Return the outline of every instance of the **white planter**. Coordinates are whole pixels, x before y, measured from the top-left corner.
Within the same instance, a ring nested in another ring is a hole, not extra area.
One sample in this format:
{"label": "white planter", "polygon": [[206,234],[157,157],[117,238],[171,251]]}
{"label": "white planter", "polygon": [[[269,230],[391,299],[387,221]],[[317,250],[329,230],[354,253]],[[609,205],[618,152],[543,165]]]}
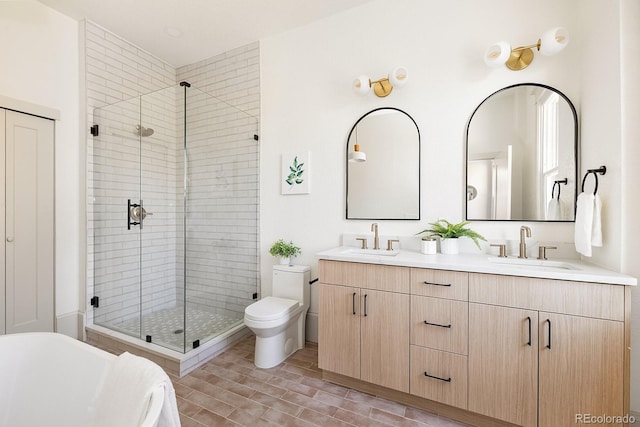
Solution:
{"label": "white planter", "polygon": [[279,256],[278,258],[279,260],[279,264],[282,265],[291,265],[291,258],[289,257],[283,257]]}
{"label": "white planter", "polygon": [[457,238],[449,238],[447,239],[442,239],[440,243],[440,247],[441,251],[442,254],[453,255],[458,254],[459,252],[459,243]]}

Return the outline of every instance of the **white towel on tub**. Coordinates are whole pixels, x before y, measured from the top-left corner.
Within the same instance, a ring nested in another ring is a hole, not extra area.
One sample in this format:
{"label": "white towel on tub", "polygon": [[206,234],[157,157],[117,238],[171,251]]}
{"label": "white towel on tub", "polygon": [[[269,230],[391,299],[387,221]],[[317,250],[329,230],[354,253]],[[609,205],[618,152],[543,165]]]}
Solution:
{"label": "white towel on tub", "polygon": [[164,399],[157,427],[177,427],[181,425],[173,386],[170,379],[163,369],[150,360],[125,352],[112,362],[104,381],[97,394],[91,410],[91,427],[138,427],[144,422],[150,405],[153,391],[160,387],[164,387]]}

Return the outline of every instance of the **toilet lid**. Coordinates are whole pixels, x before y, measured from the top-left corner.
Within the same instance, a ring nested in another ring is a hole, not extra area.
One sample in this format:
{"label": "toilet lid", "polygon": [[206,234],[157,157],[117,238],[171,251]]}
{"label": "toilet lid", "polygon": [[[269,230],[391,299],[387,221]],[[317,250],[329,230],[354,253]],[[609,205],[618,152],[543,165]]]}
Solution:
{"label": "toilet lid", "polygon": [[276,297],[266,297],[257,302],[252,304],[245,309],[245,316],[253,320],[261,321],[274,320],[280,318],[293,311],[299,305],[298,301]]}

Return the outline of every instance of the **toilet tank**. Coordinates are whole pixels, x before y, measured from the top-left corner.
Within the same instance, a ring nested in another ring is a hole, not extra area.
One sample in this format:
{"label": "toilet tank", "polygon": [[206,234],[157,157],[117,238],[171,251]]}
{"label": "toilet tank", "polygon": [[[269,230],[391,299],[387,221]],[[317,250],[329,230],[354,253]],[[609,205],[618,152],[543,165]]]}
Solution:
{"label": "toilet tank", "polygon": [[291,299],[299,301],[307,308],[310,303],[310,266],[294,265],[290,266],[284,265],[275,265],[273,269],[272,294],[276,297]]}

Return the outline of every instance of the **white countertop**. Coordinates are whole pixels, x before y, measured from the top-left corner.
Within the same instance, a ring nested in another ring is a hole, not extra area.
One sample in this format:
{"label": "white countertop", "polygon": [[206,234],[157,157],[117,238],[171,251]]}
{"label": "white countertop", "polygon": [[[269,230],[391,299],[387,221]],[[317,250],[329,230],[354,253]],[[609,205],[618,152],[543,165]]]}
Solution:
{"label": "white countertop", "polygon": [[[344,246],[316,253],[316,258],[328,260],[424,268],[517,276],[599,283],[637,286],[637,278],[575,260],[550,259],[549,266],[539,266],[499,263],[499,261],[508,262],[519,262],[515,259],[499,260],[488,260],[497,256],[484,254],[426,255],[414,251],[401,250],[394,256],[363,254],[358,253],[354,247]],[[559,265],[567,268],[557,268],[552,265]],[[536,263],[535,258],[526,262]],[[381,253],[386,251],[382,248]]]}

